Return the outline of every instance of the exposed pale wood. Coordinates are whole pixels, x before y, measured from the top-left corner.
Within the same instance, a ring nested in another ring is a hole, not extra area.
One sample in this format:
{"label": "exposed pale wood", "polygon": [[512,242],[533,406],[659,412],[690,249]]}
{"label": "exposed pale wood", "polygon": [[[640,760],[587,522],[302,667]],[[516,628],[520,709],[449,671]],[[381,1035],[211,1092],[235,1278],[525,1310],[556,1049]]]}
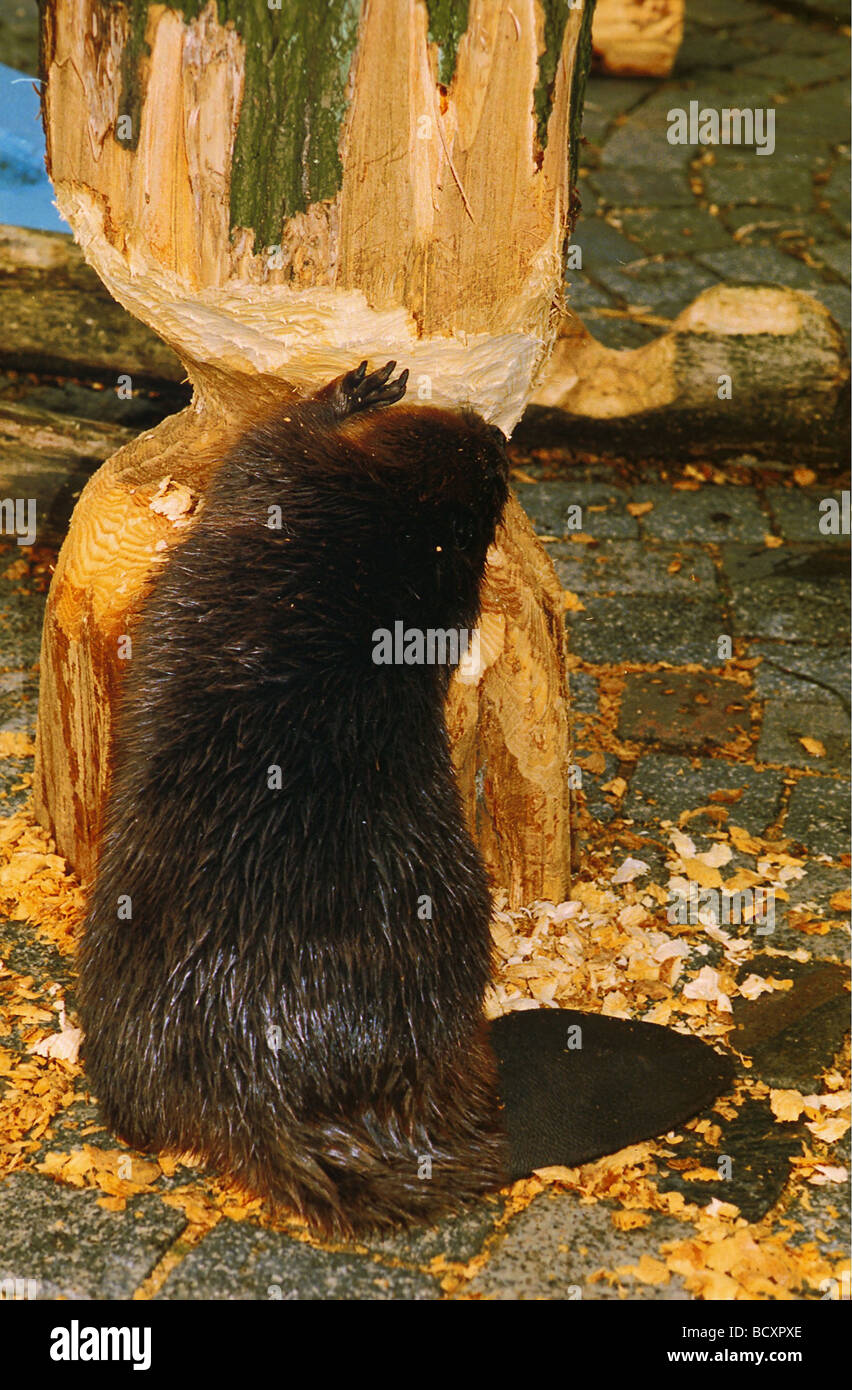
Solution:
{"label": "exposed pale wood", "polygon": [[46,122],[51,173],[59,205],[89,260],[115,298],[168,342],[186,365],[196,390],[229,400],[237,374],[272,376],[305,390],[351,366],[353,353],[406,361],[417,389],[438,404],[470,403],[509,432],[522,412],[530,386],[552,343],[562,306],[562,253],[570,221],[568,120],[582,9],[570,10],[557,69],[543,159],[536,150],[532,106],[537,52],[543,44],[543,16],[537,0],[519,0],[510,8],[473,0],[452,86],[444,99],[435,80],[436,59],[426,33],[426,9],[414,0],[374,0],[366,9],[352,80],[354,94],[342,138],[343,182],[338,197],[283,226],[278,249],[252,248],[249,233],[229,238],[227,185],[243,80],[244,55],[234,30],[217,25],[212,4],[189,25],[164,6],[152,6],[146,37],[152,54],[137,147],[125,149],[109,134],[118,114],[114,87],[127,32],[117,8],[105,13],[96,0],[56,0],[46,11]]}
{"label": "exposed pale wood", "polygon": [[[84,878],[93,871],[120,672],[116,639],[128,630],[157,559],[181,531],[149,505],[164,476],[199,493],[251,409],[310,391],[363,358],[394,359],[411,370],[409,398],[444,405],[470,404],[509,433],[553,344],[562,309],[563,253],[573,225],[569,135],[581,30],[589,5],[568,11],[546,107],[546,145],[539,149],[535,112],[546,18],[539,0],[513,0],[512,7],[472,0],[448,90],[438,82],[438,52],[428,38],[428,8],[418,0],[370,0],[363,8],[340,140],[342,178],[336,195],[310,204],[282,223],[275,247],[257,246],[251,228],[230,227],[233,156],[248,68],[238,27],[219,23],[214,3],[188,22],[168,5],[148,6],[137,141],[117,141],[120,71],[129,35],[126,11],[85,0],[47,0],[44,19],[45,109],[49,164],[59,206],[109,293],[175,349],[194,387],[193,407],[124,448],[104,465],[80,498],[52,585],[45,625],[35,789],[38,813]],[[506,884],[514,902],[564,894],[569,879],[568,699],[561,597],[552,566],[514,504],[492,554],[485,594],[486,668],[480,677],[456,681],[447,711],[468,814],[497,883]]]}
{"label": "exposed pale wood", "polygon": [[665,77],[670,73],[682,41],[685,5],[683,0],[597,0],[592,33],[593,48],[596,64],[601,70],[614,75]]}
{"label": "exposed pale wood", "polygon": [[520,505],[513,496],[490,556],[484,589],[481,628],[481,679],[458,672],[451,686],[447,714],[456,767],[471,827],[498,881],[508,888],[512,901],[525,901],[530,885],[525,865],[542,865],[536,895],[558,901],[565,888],[565,866],[570,860],[570,799],[564,759],[571,742],[570,711],[564,674],[568,664],[562,588]]}
{"label": "exposed pale wood", "polygon": [[117,451],[91,478],[76,506],[51,585],[42,642],[35,783],[36,810],[41,820],[51,828],[60,852],[66,855],[84,879],[90,878],[95,866],[103,800],[107,785],[112,717],[120,686],[119,638],[131,631],[135,611],[168,546],[183,535],[182,528],[150,506],[161,482],[170,476],[199,496],[229,440],[218,425],[188,409]]}

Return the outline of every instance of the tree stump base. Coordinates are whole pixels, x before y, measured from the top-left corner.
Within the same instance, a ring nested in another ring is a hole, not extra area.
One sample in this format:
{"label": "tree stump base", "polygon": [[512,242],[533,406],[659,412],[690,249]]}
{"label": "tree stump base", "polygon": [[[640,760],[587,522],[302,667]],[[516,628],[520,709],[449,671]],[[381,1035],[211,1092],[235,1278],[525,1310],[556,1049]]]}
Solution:
{"label": "tree stump base", "polygon": [[[125,640],[164,553],[185,535],[217,465],[238,433],[238,422],[191,407],[120,450],[93,475],[77,503],[51,586],[44,622],[34,788],[35,813],[85,883],[94,875],[104,802],[108,788],[111,738],[121,686]],[[446,712],[455,765],[470,828],[478,842],[496,886],[505,887],[514,905],[540,898],[562,899],[569,888],[570,810],[565,764],[569,746],[569,710],[562,591],[548,558],[515,498],[511,498],[489,559],[483,596],[479,669],[457,671],[451,686]]]}

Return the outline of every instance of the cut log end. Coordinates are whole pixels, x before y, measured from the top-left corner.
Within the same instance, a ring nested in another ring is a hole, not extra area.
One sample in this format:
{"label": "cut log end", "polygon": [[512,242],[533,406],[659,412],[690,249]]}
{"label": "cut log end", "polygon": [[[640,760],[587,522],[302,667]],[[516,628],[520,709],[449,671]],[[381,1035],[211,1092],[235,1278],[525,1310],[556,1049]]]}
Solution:
{"label": "cut log end", "polygon": [[601,71],[614,76],[643,76],[659,78],[668,76],[672,69],[683,37],[685,0],[597,0],[593,23],[592,40],[595,66]]}

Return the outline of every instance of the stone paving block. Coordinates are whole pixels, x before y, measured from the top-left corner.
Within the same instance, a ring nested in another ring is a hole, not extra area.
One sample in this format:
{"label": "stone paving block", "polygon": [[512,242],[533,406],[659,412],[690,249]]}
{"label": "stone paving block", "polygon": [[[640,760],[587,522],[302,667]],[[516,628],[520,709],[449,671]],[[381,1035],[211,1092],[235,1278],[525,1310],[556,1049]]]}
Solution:
{"label": "stone paving block", "polygon": [[593,216],[580,218],[572,238],[572,244],[581,247],[583,270],[593,274],[600,265],[628,265],[644,256],[643,248],[636,244],[602,217]]}
{"label": "stone paving block", "polygon": [[[648,93],[650,84],[647,79],[621,79],[615,84],[611,79],[592,77],[587,84],[583,110],[582,136],[593,147],[597,146],[603,139],[616,118],[636,106]],[[589,153],[586,147],[582,155],[584,163]]]}
{"label": "stone paving block", "polygon": [[848,236],[850,225],[849,207],[850,203],[850,172],[849,154],[839,157],[831,170],[827,182],[818,189],[818,202],[825,205],[837,223],[838,229],[844,236]]}
{"label": "stone paving block", "polygon": [[592,750],[584,746],[582,740],[574,752],[578,762],[581,784],[579,792],[581,802],[590,818],[602,824],[610,823],[615,814],[615,805],[601,789],[618,774],[618,759],[610,753],[603,753],[605,767],[601,773],[594,773],[581,766],[581,760],[587,757]]}
{"label": "stone paving block", "polygon": [[635,208],[695,208],[695,197],[690,188],[686,177],[678,178],[646,168],[635,170],[628,166],[617,170],[603,168],[595,170],[589,177],[588,182],[605,204],[616,209]]}
{"label": "stone paving block", "polygon": [[[0,577],[0,623],[2,623],[3,645],[0,663],[7,671],[30,670],[39,660],[41,632],[46,595],[32,592],[21,593],[21,580],[7,580]],[[6,558],[11,554],[8,550],[0,554],[0,573],[12,561]]]}
{"label": "stone paving block", "polygon": [[[761,772],[744,764],[728,763],[717,758],[700,760],[699,767],[693,767],[690,759],[666,754],[648,753],[641,757],[631,778],[623,810],[624,816],[642,824],[657,823],[664,818],[676,822],[682,812],[706,805],[712,792],[719,790],[743,789],[741,798],[728,806],[728,823],[741,826],[752,834],[762,834],[777,819],[783,783],[782,774],[775,772]],[[701,829],[701,818],[690,824],[691,829]]]}
{"label": "stone paving block", "polygon": [[713,69],[728,69],[731,65],[731,50],[732,40],[724,33],[716,34],[690,28],[685,31],[685,35],[677,54],[673,71],[675,77],[682,78],[688,75],[699,73],[703,77],[712,73]]}
{"label": "stone paving block", "polygon": [[778,1123],[767,1100],[746,1099],[733,1119],[726,1119],[713,1110],[708,1117],[723,1130],[718,1146],[712,1149],[691,1131],[682,1131],[684,1138],[676,1147],[677,1161],[692,1159],[708,1168],[717,1168],[719,1157],[724,1156],[730,1160],[730,1177],[721,1176],[717,1181],[690,1181],[688,1170],[682,1172],[669,1168],[657,1178],[660,1191],[679,1191],[690,1201],[703,1207],[714,1199],[735,1204],[748,1222],[758,1222],[778,1201],[790,1176],[790,1159],[801,1153],[806,1132],[800,1125]]}
{"label": "stone paving block", "polygon": [[15,1172],[0,1184],[0,1281],[6,1278],[36,1280],[39,1299],[128,1299],[154,1268],[187,1224],[182,1212],[164,1205],[158,1197],[145,1195],[129,1198],[124,1212],[109,1212],[97,1205],[101,1193],[93,1189],[71,1189],[33,1172]]}
{"label": "stone paving block", "polygon": [[668,261],[664,263],[650,263],[635,267],[600,266],[596,268],[596,277],[606,288],[629,304],[644,304],[657,315],[673,319],[704,290],[719,282],[722,277],[703,265],[685,259]]}
{"label": "stone paving block", "polygon": [[749,657],[761,657],[760,664],[755,668],[754,679],[756,693],[762,698],[778,696],[795,701],[805,700],[811,703],[839,704],[848,711],[850,702],[850,665],[849,654],[843,646],[825,648],[801,643],[797,644],[757,642],[749,648]]}
{"label": "stone paving block", "polygon": [[787,958],[757,956],[747,964],[747,973],[793,980],[792,990],[764,993],[752,1001],[737,995],[732,1001],[735,1026],[732,1042],[734,1049],[753,1059],[752,1074],[773,1088],[796,1089],[807,1095],[819,1091],[821,1075],[832,1066],[849,1030],[848,970],[843,966],[827,961],[801,963]]}
{"label": "stone paving block", "polygon": [[850,822],[849,817],[850,791],[849,782],[830,778],[802,777],[792,791],[784,824],[784,832],[792,841],[805,845],[811,852],[827,854],[834,857],[850,852]]}
{"label": "stone paving block", "polygon": [[[33,1165],[43,1162],[48,1152],[72,1153],[85,1145],[107,1152],[118,1150],[125,1152],[131,1157],[131,1174],[132,1170],[132,1154],[103,1124],[97,1105],[87,1098],[87,1092],[79,1095],[64,1108],[56,1113],[41,1139],[39,1147],[27,1160]],[[198,1175],[196,1170],[191,1171],[180,1168],[184,1185]],[[158,1191],[163,1193],[172,1182],[164,1177],[158,1181]]]}
{"label": "stone paving block", "polygon": [[[519,434],[516,447],[515,436],[510,444],[511,469],[520,471],[526,478],[538,483],[547,484],[557,481],[570,482],[571,486],[586,485],[602,486],[608,494],[618,495],[629,490],[619,482],[617,472],[612,465],[604,460],[577,458],[570,461],[570,479],[564,469],[561,477],[552,475],[552,463],[543,464],[536,455],[525,451],[523,435]],[[516,472],[511,472],[510,477],[511,486],[526,486]],[[550,452],[546,443],[544,448],[546,457]]]}
{"label": "stone paving block", "polygon": [[727,743],[750,731],[749,693],[735,681],[711,675],[672,671],[673,672],[632,674],[627,677],[622,698],[618,730],[620,737],[676,749],[701,748],[707,745]]}
{"label": "stone paving block", "polygon": [[438,1299],[442,1295],[437,1281],[418,1272],[383,1265],[376,1260],[356,1253],[333,1253],[318,1249],[287,1235],[224,1219],[193,1249],[171,1273],[157,1296],[158,1301],[175,1299],[305,1301],[330,1300],[382,1301],[393,1300],[417,1301]]}
{"label": "stone paving block", "polygon": [[[0,496],[32,499],[36,504],[37,512],[36,535],[38,543],[59,546],[64,538],[76,498],[102,459],[97,457],[87,460],[62,455],[57,458],[53,449],[42,452],[17,439],[10,443],[3,438],[2,420],[0,423]],[[19,556],[20,552],[16,548],[4,550],[0,559],[0,577],[8,564]]]}
{"label": "stone paving block", "polygon": [[[32,976],[36,987],[45,987],[53,983],[59,983],[66,987],[72,979],[72,959],[58,951],[54,945],[28,922],[2,919],[0,923],[0,958],[9,969],[19,974]],[[3,802],[0,812],[5,818],[8,809]]]}
{"label": "stone paving block", "polygon": [[[778,285],[813,292],[813,286],[817,276],[803,262],[772,247],[732,247],[732,249],[699,253],[699,263],[713,271],[723,281],[730,283]],[[731,201],[743,202],[741,191]],[[758,201],[763,204],[770,200],[760,195]]]}
{"label": "stone paving block", "polygon": [[653,207],[623,211],[618,215],[625,232],[636,240],[647,254],[679,254],[700,252],[730,246],[730,235],[723,223],[706,211],[696,206],[686,209],[675,207],[658,208]]}
{"label": "stone paving block", "polygon": [[646,543],[629,540],[603,541],[595,547],[569,542],[548,545],[548,551],[558,575],[565,588],[580,594],[591,593],[606,596],[648,594],[717,596],[716,570],[710,557],[702,548],[691,543],[683,546],[660,545],[652,548]]}
{"label": "stone paving block", "polygon": [[[848,1181],[820,1186],[808,1184],[808,1206],[797,1202],[794,1219],[804,1228],[791,1232],[788,1238],[789,1245],[794,1248],[812,1242],[832,1261],[848,1255],[850,1226],[852,1222],[850,1210],[850,1185]],[[816,1290],[808,1290],[802,1297],[838,1300],[843,1296],[848,1298],[848,1289],[844,1292],[838,1281],[829,1279]]]}
{"label": "stone paving block", "polygon": [[39,682],[37,674],[20,671],[0,672],[0,732],[27,732],[34,733],[36,720]]}
{"label": "stone paving block", "polygon": [[[690,100],[699,100],[699,107],[710,107],[718,110],[743,106],[745,102],[743,83],[739,76],[739,64],[765,50],[766,44],[747,26],[736,35],[737,46],[742,39],[742,48],[738,51],[737,62],[724,69],[717,69],[701,74],[698,80],[684,76],[677,88],[670,83],[657,94],[656,103],[666,117],[672,105],[687,108]],[[748,85],[748,104],[752,109],[773,107],[776,103],[774,91],[776,84],[771,78],[753,75]],[[712,148],[714,154],[725,155],[738,148],[720,144]],[[738,152],[753,153],[753,149],[740,147]],[[690,146],[699,153],[706,147]]]}
{"label": "stone paving block", "polygon": [[[760,156],[753,150],[744,153],[741,148],[731,146],[715,150],[716,162],[701,169],[706,196],[718,204],[756,204],[781,208],[786,212],[810,210],[813,200],[812,170],[802,162],[775,160],[775,156]],[[782,253],[768,258],[768,264],[778,264]],[[751,258],[744,262],[752,271],[756,265],[755,259]],[[775,277],[768,271],[763,278],[770,282]]]}
{"label": "stone paving block", "polygon": [[850,255],[848,243],[840,240],[813,245],[812,253],[819,261],[833,270],[848,284],[850,280]]}
{"label": "stone paving block", "polygon": [[807,287],[808,292],[824,306],[844,333],[848,348],[850,337],[850,322],[852,322],[852,311],[850,311],[850,298],[848,289],[844,286],[839,284],[827,284],[816,280]]}
{"label": "stone paving block", "polygon": [[[788,541],[811,543],[816,545],[837,544],[848,548],[850,543],[849,532],[834,534],[829,530],[834,510],[820,504],[835,500],[842,521],[842,492],[838,489],[813,487],[803,489],[769,485],[765,491],[766,500],[779,532]],[[821,525],[827,529],[821,530]]]}
{"label": "stone paving block", "polygon": [[722,207],[718,216],[731,233],[737,232],[737,245],[771,246],[783,233],[794,231],[802,240],[806,239],[815,225],[820,225],[824,235],[835,235],[835,230],[829,218],[825,218],[820,222],[819,215],[810,210],[806,212],[794,212],[775,206],[744,202]]}
{"label": "stone paving block", "polygon": [[35,411],[45,411],[83,421],[110,422],[136,432],[152,428],[166,417],[189,405],[192,390],[176,383],[164,390],[134,388],[131,399],[121,399],[114,389],[98,389],[84,382],[67,380],[51,382],[36,381],[23,387],[20,381],[0,373],[0,399],[20,403]]}
{"label": "stone paving block", "polygon": [[[835,927],[823,934],[809,933],[800,925],[795,925],[796,918],[792,915],[793,904],[776,901],[772,917],[769,921],[764,913],[762,924],[768,924],[772,930],[760,938],[760,944],[769,945],[779,951],[795,952],[804,948],[810,955],[812,962],[827,961],[833,963],[844,962],[848,971],[850,952],[849,914],[843,919],[838,919]],[[826,922],[836,915],[829,911],[823,915]],[[702,960],[694,962],[697,967],[706,962]]]}
{"label": "stone paving block", "polygon": [[586,313],[598,308],[617,308],[616,298],[608,291],[598,286],[582,270],[572,270],[566,282],[566,292],[568,301],[572,309],[579,313],[585,319]]}
{"label": "stone paving block", "polygon": [[811,55],[787,50],[764,54],[738,66],[737,71],[745,84],[754,76],[767,76],[780,85],[778,89],[787,90],[828,82],[846,75],[849,65],[849,54],[830,50]]}
{"label": "stone paving block", "polygon": [[572,709],[577,713],[596,712],[598,708],[599,696],[598,684],[595,678],[590,674],[580,670],[570,670],[569,677]]}
{"label": "stone paving block", "polygon": [[783,119],[776,119],[776,154],[780,157],[787,155],[801,155],[809,159],[821,148],[847,144],[849,133],[849,87],[847,81],[840,80],[823,84],[792,94],[783,107]]}
{"label": "stone paving block", "polygon": [[576,189],[580,199],[580,205],[584,217],[603,215],[602,210],[599,206],[600,200],[596,189],[591,181],[592,165],[581,162],[578,168]]}
{"label": "stone paving block", "polygon": [[[585,534],[600,537],[634,537],[639,533],[636,521],[625,509],[632,496],[615,485],[611,486],[570,481],[556,481],[528,484],[515,480],[514,485],[517,496],[539,534],[569,537],[579,529]],[[579,518],[571,509],[576,507],[581,509]],[[573,523],[579,519],[579,528]]]}
{"label": "stone paving block", "polygon": [[732,593],[732,630],[739,635],[796,643],[805,637],[809,643],[825,645],[839,644],[848,639],[848,554],[839,547],[816,548],[788,545],[773,549],[730,545],[722,551],[722,566]]}
{"label": "stone paving block", "polygon": [[[647,102],[637,116],[629,117],[610,134],[602,148],[600,160],[602,166],[618,169],[624,165],[635,169],[649,167],[660,173],[665,172],[676,178],[684,178],[695,153],[691,146],[670,144],[667,139],[668,125],[663,112],[656,112],[646,116]],[[678,105],[676,98],[671,98],[669,104]]]}
{"label": "stone paving block", "polygon": [[[619,1208],[602,1203],[584,1207],[573,1193],[544,1193],[508,1223],[504,1239],[494,1248],[485,1267],[464,1289],[464,1294],[490,1301],[571,1300],[619,1300],[618,1290],[603,1279],[591,1283],[591,1276],[599,1271],[637,1263],[643,1253],[656,1253],[662,1241],[684,1237],[685,1229],[681,1223],[654,1213],[649,1225],[637,1231],[621,1232],[614,1227],[611,1214]],[[687,1299],[681,1277],[673,1275],[668,1285],[657,1287],[641,1284],[625,1274],[622,1281],[632,1300]]]}
{"label": "stone paving block", "polygon": [[367,1239],[363,1243],[371,1252],[421,1266],[441,1257],[450,1262],[466,1263],[480,1253],[506,1206],[500,1197],[480,1202],[462,1214],[450,1217],[433,1227],[417,1227],[383,1239]]}
{"label": "stone paving block", "polygon": [[803,9],[811,12],[815,17],[833,21],[838,24],[848,24],[848,13],[844,0],[799,0],[799,6]]}
{"label": "stone paving block", "polygon": [[[775,54],[791,50],[803,54],[833,53],[844,43],[843,35],[831,33],[822,26],[818,27],[799,22],[801,16],[793,18],[790,14],[775,10],[769,13],[763,22],[747,24],[740,33],[754,40],[758,48]],[[743,7],[747,15],[752,9],[748,4]],[[735,71],[739,71],[741,66],[737,63]],[[717,0],[712,0],[714,7]]]}
{"label": "stone paving block", "polygon": [[721,606],[708,599],[677,595],[642,595],[610,598],[584,597],[585,611],[566,613],[570,649],[584,661],[597,664],[664,661],[674,665],[694,663],[706,666],[718,665],[718,637],[730,629],[723,620]]}
{"label": "stone paving block", "polygon": [[21,786],[23,774],[33,772],[34,758],[0,758],[0,814],[4,817],[8,816],[25,804],[32,794],[31,787]]}
{"label": "stone paving block", "polygon": [[634,497],[637,502],[653,501],[653,509],[642,516],[640,522],[643,534],[661,540],[695,541],[724,543],[762,540],[768,529],[768,520],[762,511],[754,494],[750,489],[724,485],[703,487],[696,491],[674,491],[662,485],[649,485],[635,489]]}
{"label": "stone paving block", "polygon": [[[769,699],[766,703],[756,757],[758,762],[804,768],[822,773],[847,771],[849,764],[849,715],[841,706],[816,702]],[[808,752],[800,740],[805,737],[816,739],[823,745],[825,752],[823,756]]]}
{"label": "stone paving block", "polygon": [[850,911],[831,907],[831,898],[836,894],[849,889],[849,872],[845,867],[809,860],[805,867],[805,873],[802,879],[788,885],[790,910],[804,905],[828,920],[835,919],[840,927],[849,923]]}
{"label": "stone paving block", "polygon": [[752,3],[743,3],[743,0],[712,0],[712,4],[705,4],[699,12],[689,13],[686,22],[689,29],[699,35],[704,28],[715,29],[722,28],[726,30],[753,24],[758,19],[771,24],[775,13],[769,5],[760,5]]}
{"label": "stone paving block", "polygon": [[619,309],[619,316],[610,316],[594,307],[590,307],[587,313],[581,315],[584,319],[588,318],[586,326],[595,338],[605,346],[618,349],[634,349],[654,340],[659,336],[659,329],[627,315],[624,306],[619,304],[613,295],[613,305]]}

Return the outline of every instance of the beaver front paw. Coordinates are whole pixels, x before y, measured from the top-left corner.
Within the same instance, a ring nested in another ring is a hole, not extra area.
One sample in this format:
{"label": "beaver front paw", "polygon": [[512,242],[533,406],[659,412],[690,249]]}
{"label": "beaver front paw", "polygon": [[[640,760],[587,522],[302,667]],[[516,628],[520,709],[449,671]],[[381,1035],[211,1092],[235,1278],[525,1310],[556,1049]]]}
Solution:
{"label": "beaver front paw", "polygon": [[358,367],[333,381],[319,393],[318,398],[327,401],[332,407],[337,418],[343,419],[352,414],[394,403],[405,394],[408,377],[408,369],[403,370],[397,378],[389,380],[396,365],[395,361],[389,361],[385,366],[366,376],[367,361],[363,360]]}

